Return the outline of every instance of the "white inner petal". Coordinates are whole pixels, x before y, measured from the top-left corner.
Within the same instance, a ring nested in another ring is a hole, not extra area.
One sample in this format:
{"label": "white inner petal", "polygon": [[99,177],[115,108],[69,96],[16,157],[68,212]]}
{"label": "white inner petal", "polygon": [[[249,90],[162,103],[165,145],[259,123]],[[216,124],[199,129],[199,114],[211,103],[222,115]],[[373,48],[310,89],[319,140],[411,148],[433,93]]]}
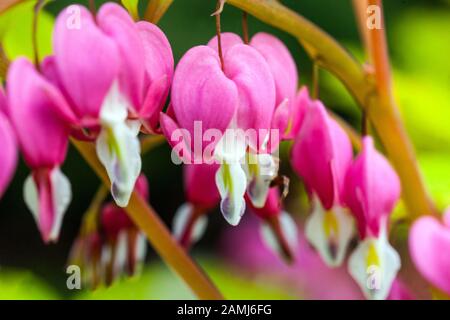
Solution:
{"label": "white inner petal", "polygon": [[55,168],[51,173],[51,177],[53,194],[53,200],[55,211],[55,215],[50,238],[54,240],[58,238],[60,231],[64,215],[72,199],[72,195],[71,186],[69,179],[63,174],[59,168]]}
{"label": "white inner petal", "polygon": [[351,255],[349,259],[348,268],[349,272],[358,284],[367,299],[379,300],[386,299],[389,294],[392,284],[401,266],[400,256],[388,242],[385,231],[377,238],[367,238],[360,242],[358,246]]}
{"label": "white inner petal", "polygon": [[[181,240],[182,237],[194,212],[194,207],[189,203],[185,203],[176,211],[173,221],[173,235],[177,240]],[[206,216],[202,215],[196,219],[192,228],[190,237],[190,243],[193,244],[199,241],[203,236],[206,230],[208,220]]]}
{"label": "white inner petal", "polygon": [[116,204],[122,207],[127,206],[137,178],[140,173],[142,165],[140,155],[140,143],[137,135],[139,131],[140,124],[135,121],[126,121],[127,117],[127,103],[119,91],[118,87],[115,83],[112,87],[103,104],[100,116],[102,128],[96,142],[96,148],[99,159],[104,166],[111,182],[111,192]]}
{"label": "white inner petal", "polygon": [[247,158],[246,165],[244,166],[249,183],[247,189],[249,197],[255,207],[260,208],[264,207],[270,187],[271,181],[277,176],[279,167],[279,161],[269,154],[260,154],[248,153]]}
{"label": "white inner petal", "polygon": [[246,190],[247,182],[245,173],[240,164],[241,163],[223,163],[220,167],[216,174],[216,184],[222,199],[220,206],[222,214],[229,224],[234,226],[238,225],[245,211],[245,202],[244,197]]}
{"label": "white inner petal", "polygon": [[217,145],[214,151],[214,155],[221,165],[216,174],[216,182],[221,198],[221,203],[220,207],[223,215],[227,222],[234,226],[238,225],[245,211],[245,202],[244,197],[247,185],[247,178],[242,166],[244,164],[246,151],[246,144],[244,134],[239,130],[227,129],[224,135]]}
{"label": "white inner petal", "polygon": [[[71,202],[72,198],[71,184],[67,177],[62,173],[59,167],[55,167],[50,174],[53,206],[54,210],[53,214],[54,214],[51,231],[49,239],[51,241],[55,241],[58,239],[64,215]],[[23,192],[24,196],[24,200],[28,208],[31,212],[38,227],[38,229],[40,224],[39,219],[40,211],[38,189],[35,181],[31,173],[25,180]]]}
{"label": "white inner petal", "polygon": [[[298,244],[298,233],[297,226],[295,222],[292,218],[287,212],[283,211],[279,217],[280,221],[280,225],[281,231],[286,241],[289,246],[291,253],[295,254],[297,250]],[[263,222],[260,229],[260,235],[266,247],[278,255],[282,256],[282,249],[280,245],[277,237],[273,230],[269,224],[265,222]]]}
{"label": "white inner petal", "polygon": [[310,243],[314,246],[326,264],[331,267],[336,267],[341,265],[344,260],[348,245],[353,235],[354,225],[352,216],[343,208],[336,206],[329,211],[325,210],[316,196],[314,196],[313,201],[314,209],[312,213],[307,219],[305,227],[305,234]]}
{"label": "white inner petal", "polygon": [[39,225],[39,207],[38,192],[37,187],[32,175],[30,174],[26,179],[24,185],[23,192],[24,196],[24,200],[28,208],[31,212],[34,218],[37,225]]}

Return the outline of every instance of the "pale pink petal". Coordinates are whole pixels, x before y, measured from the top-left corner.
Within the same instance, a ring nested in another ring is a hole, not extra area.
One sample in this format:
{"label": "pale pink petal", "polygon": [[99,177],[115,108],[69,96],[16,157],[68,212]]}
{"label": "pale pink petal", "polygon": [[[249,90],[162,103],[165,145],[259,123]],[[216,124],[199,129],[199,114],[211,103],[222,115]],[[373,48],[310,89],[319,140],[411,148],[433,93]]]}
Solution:
{"label": "pale pink petal", "polygon": [[144,47],[145,59],[144,100],[142,104],[136,110],[140,116],[148,121],[151,128],[154,129],[157,125],[159,118],[159,113],[162,109],[166,101],[173,78],[174,68],[174,62],[172,50],[168,40],[162,31],[156,25],[142,21],[137,23],[138,31]]}
{"label": "pale pink petal", "polygon": [[200,121],[204,133],[208,129],[216,129],[223,132],[229,125],[239,104],[238,101],[238,91],[235,83],[226,77],[221,68],[219,58],[216,52],[211,48],[204,46],[199,46],[191,49],[186,53],[179,63],[175,72],[172,90],[171,102],[176,119],[181,127],[187,129],[194,137],[194,121]]}
{"label": "pale pink petal", "polygon": [[253,36],[250,42],[250,45],[263,55],[272,73],[275,82],[276,94],[276,105],[279,105],[284,99],[288,99],[292,104],[296,96],[298,81],[298,74],[296,64],[286,45],[276,37],[266,33],[261,32]]}
{"label": "pale pink petal", "polygon": [[[243,41],[240,36],[234,33],[228,32],[223,32],[225,33],[221,33],[221,44],[224,55],[226,51],[227,51],[232,47],[237,44],[243,44]],[[214,36],[208,43],[207,45],[212,48],[217,52],[218,52],[218,40],[217,36]]]}
{"label": "pale pink petal", "polygon": [[[225,72],[226,76],[234,82],[238,90],[239,98],[239,107],[237,110],[237,127],[244,130],[251,129],[256,130],[256,134],[261,134],[259,130],[266,131],[267,136],[270,128],[275,106],[275,87],[273,78],[269,68],[263,57],[254,49],[246,45],[238,44],[228,50],[224,56]],[[266,136],[262,136],[259,140],[250,139],[250,146],[255,149],[259,149],[264,142]]]}
{"label": "pale pink petal", "polygon": [[426,216],[419,219],[415,222],[410,231],[409,238],[409,247],[411,256],[417,268],[424,277],[435,286],[446,293],[450,295],[450,254],[447,253],[450,251],[450,228],[443,225],[433,217]]}
{"label": "pale pink petal", "polygon": [[172,154],[176,153],[179,162],[187,163],[192,163],[194,156],[193,152],[193,148],[191,144],[191,137],[189,131],[186,129],[180,128],[178,124],[172,117],[167,114],[160,112],[160,121],[161,129],[169,144],[173,149]]}
{"label": "pale pink petal", "polygon": [[143,101],[145,69],[143,67],[145,52],[137,26],[125,9],[119,5],[114,3],[107,3],[102,6],[98,12],[96,21],[100,29],[113,39],[117,46],[121,63],[119,77],[120,89],[130,101],[135,108],[139,108]]}
{"label": "pale pink petal", "polygon": [[61,83],[73,103],[72,107],[74,112],[81,122],[93,119],[98,119],[102,104],[114,81],[118,79],[120,63],[120,56],[118,48],[114,41],[98,28],[88,10],[81,6],[77,6],[80,14],[79,25],[72,25],[67,22],[73,12],[67,9],[62,11],[57,18],[53,38],[53,44],[57,68]]}

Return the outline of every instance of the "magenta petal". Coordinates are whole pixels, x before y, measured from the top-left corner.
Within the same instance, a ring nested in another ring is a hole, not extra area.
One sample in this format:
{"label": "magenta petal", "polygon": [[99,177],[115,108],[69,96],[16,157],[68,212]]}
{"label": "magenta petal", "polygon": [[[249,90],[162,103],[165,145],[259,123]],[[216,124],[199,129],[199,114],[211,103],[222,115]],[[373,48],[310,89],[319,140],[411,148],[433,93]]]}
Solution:
{"label": "magenta petal", "polygon": [[119,207],[113,203],[109,203],[104,205],[101,211],[101,224],[106,236],[111,240],[113,239],[116,240],[122,230],[133,227],[134,225],[130,218],[128,216],[124,209]]}
{"label": "magenta petal", "polygon": [[449,228],[450,228],[450,208],[447,208],[445,212],[444,211],[443,220],[444,224]]}
{"label": "magenta petal", "polygon": [[310,99],[308,88],[305,86],[301,88],[292,104],[290,104],[290,116],[291,122],[288,127],[289,131],[284,138],[287,139],[293,139],[300,131],[306,115],[312,102],[311,97]]}
{"label": "magenta petal", "polygon": [[75,114],[70,106],[74,104],[71,102],[70,97],[67,93],[61,82],[56,65],[56,61],[54,56],[47,56],[42,62],[41,67],[41,71],[45,78],[52,84],[59,89],[59,92],[52,90],[47,92],[49,95],[53,95],[54,100],[60,97],[60,91],[66,100],[56,104],[56,110],[59,114],[67,123],[71,125],[76,126],[80,125],[78,122],[77,115]]}
{"label": "magenta petal", "polygon": [[50,170],[46,169],[42,169],[33,172],[33,178],[35,182],[37,189],[39,205],[39,209],[38,226],[39,230],[44,241],[47,243],[52,240],[51,237],[53,227],[55,220],[55,211],[52,193],[53,195],[53,187],[50,176]]}
{"label": "magenta petal", "polygon": [[[193,157],[190,134],[186,129],[182,129],[169,115],[164,113],[160,113],[160,123],[162,131],[168,142],[170,146],[176,150],[171,150],[177,154],[183,163],[192,163]],[[180,152],[176,152],[177,150]]]}
{"label": "magenta petal", "polygon": [[[9,122],[4,113],[0,109],[0,161],[1,165],[0,174],[0,198],[1,198],[14,173],[15,168],[17,163],[17,148],[16,139],[12,128]],[[2,97],[1,87],[0,89],[0,97]]]}
{"label": "magenta petal", "polygon": [[308,190],[318,195],[325,209],[329,209],[335,204],[341,204],[341,196],[346,172],[351,163],[352,157],[352,150],[351,143],[345,132],[334,120],[330,118],[323,104],[319,101],[314,101],[308,111],[301,130],[292,149],[291,158],[291,162],[294,169],[303,179]]}
{"label": "magenta petal", "polygon": [[409,247],[411,256],[417,268],[424,277],[435,286],[450,295],[450,255],[446,253],[450,252],[450,228],[441,224],[435,219],[431,217],[422,217],[415,222],[410,231],[409,240]]}
{"label": "magenta petal", "polygon": [[[59,95],[57,89],[36,72],[32,64],[22,57],[13,62],[9,70],[8,77],[8,110],[27,164],[32,168],[44,167],[51,168],[62,163],[66,154],[68,142],[68,128],[54,110],[59,108],[58,104],[64,100]],[[59,100],[54,98],[59,96]]]}
{"label": "magenta petal", "polygon": [[192,137],[194,136],[194,121],[200,121],[204,131],[208,129],[216,129],[223,132],[229,125],[235,113],[238,103],[238,94],[236,86],[222,71],[218,55],[213,49],[205,46],[198,46],[189,50],[183,57],[179,63],[175,72],[172,90],[171,103],[178,122],[182,128],[186,128],[190,132]]}
{"label": "magenta petal", "polygon": [[247,194],[246,197],[246,201],[250,208],[252,212],[261,218],[265,219],[279,215],[282,211],[280,193],[279,189],[276,187],[272,187],[274,188],[270,188],[264,207],[260,208],[256,208],[249,199]]}
{"label": "magenta petal", "polygon": [[391,289],[389,295],[387,299],[390,300],[417,300],[411,290],[398,278],[397,277],[392,284]]}
{"label": "magenta petal", "polygon": [[350,168],[346,178],[344,200],[355,216],[357,220],[360,233],[363,238],[367,230],[374,236],[378,236],[380,230],[381,224],[393,209],[400,196],[400,182],[398,176],[385,157],[374,148],[372,137],[365,137],[363,140],[363,148],[361,153]]}
{"label": "magenta petal", "polygon": [[72,109],[81,121],[88,119],[97,119],[104,99],[114,81],[118,78],[120,63],[120,54],[115,42],[98,28],[89,12],[83,6],[78,6],[80,12],[79,27],[67,25],[68,17],[74,13],[65,9],[60,13],[57,19],[54,32],[53,43],[57,68],[61,83],[73,103]]}
{"label": "magenta petal", "polygon": [[[156,25],[142,21],[136,24],[144,48],[145,58],[145,72],[144,95],[145,101],[138,111],[145,115],[152,115],[157,114],[161,111],[167,97],[173,77],[174,69],[174,62],[172,50],[169,41],[161,30]],[[152,99],[147,98],[152,95],[157,96]]]}
{"label": "magenta petal", "polygon": [[7,112],[7,103],[5,94],[2,86],[0,84],[0,113],[4,113],[6,116]]}
{"label": "magenta petal", "polygon": [[265,59],[272,73],[275,82],[276,92],[276,105],[279,105],[286,97],[292,103],[294,100],[297,92],[298,78],[297,68],[294,60],[288,49],[284,43],[274,36],[266,33],[261,32],[253,36],[249,45],[256,49]]}
{"label": "magenta petal", "polygon": [[[273,78],[269,68],[263,57],[254,49],[246,45],[237,44],[228,50],[224,58],[226,76],[236,84],[239,94],[239,107],[237,111],[237,126],[242,130],[255,129],[259,135],[259,130],[266,130],[268,135],[275,107],[275,87]],[[250,141],[251,147],[258,150],[265,138],[262,138],[257,141]]]}
{"label": "magenta petal", "polygon": [[119,78],[121,91],[127,96],[131,103],[135,108],[139,108],[142,103],[144,91],[143,91],[145,71],[143,67],[144,57],[144,49],[138,29],[135,23],[125,9],[119,5],[114,3],[106,3],[100,9],[97,15],[97,22],[100,29],[113,39],[118,48],[121,64]]}
{"label": "magenta petal", "polygon": [[145,200],[148,200],[149,198],[149,184],[147,179],[145,175],[143,174],[141,174],[138,178],[136,182],[135,189]]}
{"label": "magenta petal", "polygon": [[186,197],[189,202],[195,206],[207,210],[211,209],[218,205],[220,197],[215,181],[216,173],[220,166],[216,164],[191,164],[184,166],[184,185]]}
{"label": "magenta petal", "polygon": [[[239,44],[243,44],[243,41],[240,36],[234,33],[228,32],[224,32],[226,33],[221,33],[221,44],[224,55],[232,46]],[[217,52],[218,52],[218,40],[217,36],[214,36],[208,43],[207,45],[212,48]]]}

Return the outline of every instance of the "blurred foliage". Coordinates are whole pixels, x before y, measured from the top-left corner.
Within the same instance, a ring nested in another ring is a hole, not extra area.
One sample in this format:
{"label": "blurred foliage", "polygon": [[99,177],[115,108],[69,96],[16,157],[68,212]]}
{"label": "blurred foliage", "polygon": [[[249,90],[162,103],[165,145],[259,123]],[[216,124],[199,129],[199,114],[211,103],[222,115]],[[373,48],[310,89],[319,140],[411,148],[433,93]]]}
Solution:
{"label": "blurred foliage", "polygon": [[[450,27],[449,0],[384,1],[387,23],[387,29],[394,75],[395,94],[407,127],[418,153],[418,159],[433,197],[440,209],[450,204],[450,105],[450,69],[448,31]],[[188,289],[163,265],[153,258],[141,277],[122,281],[109,288],[95,291],[69,292],[65,285],[66,275],[63,270],[67,254],[79,227],[80,220],[100,182],[77,153],[71,149],[63,169],[70,178],[73,188],[74,200],[64,220],[60,242],[53,246],[43,246],[31,215],[26,209],[22,199],[22,185],[29,170],[21,162],[14,181],[0,203],[0,278],[0,298],[47,299],[66,297],[88,299],[139,299],[194,298]],[[176,0],[159,24],[171,42],[176,62],[192,46],[206,43],[215,34],[214,19],[209,16],[214,11],[215,0]],[[364,55],[359,39],[350,1],[320,0],[284,0],[283,3],[305,16],[331,34],[363,63]],[[143,168],[150,181],[151,202],[166,223],[170,223],[173,213],[183,201],[181,169],[170,162],[170,152],[168,146],[161,146],[143,158]],[[265,298],[293,298],[266,281],[245,278],[218,259],[218,253],[211,258],[200,260],[201,264],[228,298]],[[33,59],[31,40],[33,1],[16,7],[0,17],[0,39],[10,59],[23,54]],[[325,104],[359,130],[360,111],[343,85],[326,71],[321,71],[320,95]],[[296,40],[284,33],[249,17],[250,34],[262,31],[273,33],[286,43],[296,60],[302,84],[310,85],[311,62]],[[51,39],[54,16],[70,3],[82,3],[87,5],[87,1],[58,0],[49,3],[39,18],[38,38],[40,58],[51,53]],[[198,245],[201,252],[215,252],[221,229],[227,227],[219,215],[213,215],[205,239]],[[226,5],[222,20],[223,31],[241,33],[241,11]],[[294,182],[287,207],[297,214],[304,200],[299,202],[301,186]],[[287,159],[289,152],[283,149],[282,171],[287,174],[290,170]],[[140,1],[140,12],[142,16],[146,1]],[[134,8],[135,0],[125,1]],[[97,7],[105,1],[96,1]],[[399,205],[400,217],[403,207]]]}
{"label": "blurred foliage", "polygon": [[[72,297],[78,299],[154,299],[158,300],[173,299],[196,299],[190,290],[185,284],[161,263],[153,263],[146,268],[141,276],[116,282],[109,288],[100,288],[94,291],[83,291]],[[256,282],[254,280],[245,278],[237,273],[230,272],[230,267],[222,261],[199,258],[199,262],[212,280],[218,287],[225,297],[236,299],[253,299],[257,297],[260,299],[293,299],[294,297],[289,295],[270,283]]]}
{"label": "blurred foliage", "polygon": [[[185,284],[161,263],[153,263],[148,265],[140,276],[117,281],[109,288],[102,287],[93,291],[89,289],[73,290],[69,296],[58,295],[57,291],[40,278],[27,271],[19,270],[9,270],[1,269],[0,276],[0,299],[26,299],[24,300],[69,298],[76,299],[103,299],[107,300],[126,299],[153,299],[157,300],[174,299],[195,299],[195,297]],[[260,299],[293,299],[294,297],[284,292],[279,288],[266,282],[258,282],[230,272],[230,268],[225,263],[209,259],[198,259],[208,274],[217,285],[225,296],[234,299],[252,299],[256,296]]]}
{"label": "blurred foliage", "polygon": [[[0,40],[7,56],[10,60],[20,56],[26,56],[30,59],[34,59],[34,53],[32,43],[33,17],[34,15],[34,1],[28,1],[15,6],[4,14],[0,16]],[[37,39],[38,47],[38,53],[40,57],[44,57],[52,52],[51,45],[51,38],[54,22],[54,17],[49,13],[44,11],[39,15]]]}
{"label": "blurred foliage", "polygon": [[46,299],[54,299],[58,298],[57,292],[53,289],[44,281],[28,271],[20,270],[11,270],[2,268],[0,271],[0,299],[5,300],[10,300],[19,299],[23,300]]}

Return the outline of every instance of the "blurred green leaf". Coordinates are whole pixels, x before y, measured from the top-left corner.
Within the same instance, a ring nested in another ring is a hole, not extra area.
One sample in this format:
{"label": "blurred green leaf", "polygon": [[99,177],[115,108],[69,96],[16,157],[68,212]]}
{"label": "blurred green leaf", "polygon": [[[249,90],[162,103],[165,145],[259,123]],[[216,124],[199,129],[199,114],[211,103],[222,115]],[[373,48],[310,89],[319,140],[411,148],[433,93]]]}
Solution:
{"label": "blurred green leaf", "polygon": [[133,18],[134,20],[138,20],[139,16],[138,11],[139,0],[121,0],[121,1],[123,5],[128,11]]}
{"label": "blurred green leaf", "polygon": [[[22,55],[26,56],[30,59],[34,58],[32,43],[32,29],[35,1],[28,1],[13,7],[4,14],[0,16],[0,40],[7,56],[10,60]],[[42,10],[38,19],[38,30],[37,34],[38,52],[41,59],[52,52],[51,39],[53,31],[54,19],[52,15]]]}
{"label": "blurred green leaf", "polygon": [[[109,288],[101,288],[94,291],[83,291],[75,298],[82,299],[195,299],[195,297],[182,281],[161,263],[154,263],[146,268],[143,274],[139,277],[129,279],[125,279],[117,282]],[[210,260],[200,259],[200,263],[210,277],[227,299],[292,299],[295,298],[282,291],[283,290],[266,282],[249,279],[241,275],[235,273],[222,262]]]}
{"label": "blurred green leaf", "polygon": [[0,300],[12,300],[16,299],[27,300],[44,299],[42,300],[57,299],[59,298],[53,289],[51,288],[44,282],[30,272],[26,271],[15,270],[1,269],[0,276]]}
{"label": "blurred green leaf", "polygon": [[425,153],[420,155],[419,156],[419,162],[423,171],[427,185],[439,209],[443,210],[450,205],[450,153]]}

